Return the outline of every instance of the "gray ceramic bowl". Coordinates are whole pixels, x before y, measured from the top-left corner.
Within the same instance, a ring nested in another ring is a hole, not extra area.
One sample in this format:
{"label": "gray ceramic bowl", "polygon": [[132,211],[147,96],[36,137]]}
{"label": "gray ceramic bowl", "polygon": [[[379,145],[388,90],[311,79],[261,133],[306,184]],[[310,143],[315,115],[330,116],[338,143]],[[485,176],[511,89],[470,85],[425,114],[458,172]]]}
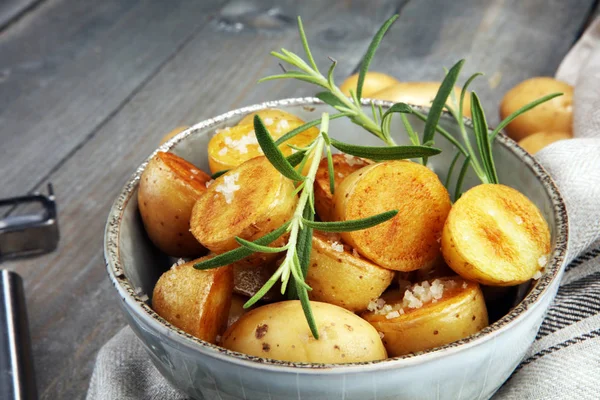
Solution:
{"label": "gray ceramic bowl", "polygon": [[[127,183],[111,209],[105,232],[105,256],[109,276],[121,299],[120,304],[131,327],[143,343],[155,365],[172,384],[195,399],[356,399],[487,399],[501,386],[525,355],[557,290],[564,264],[567,240],[567,219],[564,204],[552,180],[536,161],[507,137],[500,135],[493,145],[500,181],[521,191],[539,207],[551,228],[553,249],[545,274],[514,297],[515,305],[502,317],[480,332],[463,340],[422,353],[373,362],[341,365],[299,364],[263,359],[229,351],[195,338],[174,327],[157,315],[134,289],[141,288],[144,293],[151,294],[156,280],[173,263],[153,247],[146,236],[139,216],[136,195],[139,178],[146,165],[142,164]],[[257,110],[274,107],[286,110],[306,120],[314,119],[330,108],[313,98],[283,100],[242,108],[202,122],[178,135],[158,150],[171,151],[208,171],[206,151],[207,144],[215,129],[236,124],[244,115]],[[348,142],[377,145],[379,140],[343,118],[331,123],[331,135]],[[441,137],[435,143],[444,150],[442,155],[431,158],[432,167],[443,179],[454,153],[452,147]],[[457,125],[447,114],[439,122],[450,132],[458,138]],[[399,143],[408,143],[400,123],[392,126]],[[466,187],[478,183],[473,175],[467,175]],[[415,119],[412,125],[421,132],[423,124]],[[386,107],[391,103],[380,102]]]}

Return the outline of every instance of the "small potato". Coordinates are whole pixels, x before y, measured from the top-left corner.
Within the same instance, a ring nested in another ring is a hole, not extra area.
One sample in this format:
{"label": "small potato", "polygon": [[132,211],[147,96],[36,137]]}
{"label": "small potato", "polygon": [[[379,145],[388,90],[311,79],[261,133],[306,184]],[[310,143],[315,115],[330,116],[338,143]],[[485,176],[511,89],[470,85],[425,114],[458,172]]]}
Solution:
{"label": "small potato", "polygon": [[[328,166],[327,158],[323,158],[320,163],[315,177],[314,188],[314,192],[315,206],[317,213],[322,221],[332,221],[333,195],[330,190]],[[370,161],[360,158],[345,154],[334,154],[332,157],[335,173],[334,180],[336,187],[351,173],[371,163]]]}
{"label": "small potato", "polygon": [[[441,84],[440,82],[400,82],[373,94],[372,97],[376,99],[385,100],[396,102],[403,102],[409,104],[430,107],[438,91]],[[463,115],[467,117],[471,117],[470,102],[470,95],[468,92],[464,98],[463,111]],[[456,102],[460,101],[461,88],[455,87],[454,93],[456,97]],[[452,108],[456,108],[451,96],[446,103]]]}
{"label": "small potato", "polygon": [[[364,98],[372,97],[373,94],[399,82],[398,80],[386,74],[379,72],[367,72],[363,83],[362,96]],[[357,73],[347,78],[339,87],[342,92],[347,96],[350,96],[350,89],[352,89],[355,93],[358,81],[358,73]]]}
{"label": "small potato", "polygon": [[[275,260],[257,266],[244,263],[233,263],[234,283],[234,292],[245,296],[252,297],[258,292],[276,271],[279,265],[279,261]],[[281,287],[276,284],[262,297],[262,301],[270,302],[283,300],[283,296],[280,291]]]}
{"label": "small potato", "polygon": [[171,153],[160,152],[150,160],[140,179],[138,194],[138,204],[141,216],[147,233],[152,242],[161,250],[167,254],[176,257],[188,257],[201,255],[205,250],[189,231],[190,227],[189,223],[192,210],[195,203],[206,191],[206,182],[210,181],[210,177],[190,163]]}
{"label": "small potato", "polygon": [[391,283],[395,275],[394,271],[380,267],[361,257],[353,254],[351,249],[338,242],[330,240],[325,236],[315,232],[312,242],[312,249],[306,282],[313,290],[308,292],[310,299],[325,302],[339,306],[354,312],[366,310],[371,300],[378,298]]}
{"label": "small potato", "polygon": [[561,132],[538,132],[533,134],[526,137],[518,142],[518,144],[531,154],[535,154],[543,148],[550,144],[561,140],[570,139],[573,137],[571,133]]}
{"label": "small potato", "polygon": [[[298,198],[294,193],[295,188],[292,181],[282,176],[265,157],[261,156],[250,160],[216,179],[208,188],[206,194],[200,197],[193,208],[190,224],[192,233],[197,240],[217,255],[238,247],[235,236],[253,241],[277,229],[292,217]],[[256,253],[239,262],[248,265],[260,265],[276,258],[278,254]],[[271,245],[280,246],[284,244],[285,234]]]}
{"label": "small potato", "polygon": [[161,139],[160,144],[161,145],[165,143],[178,134],[188,129],[190,127],[188,126],[179,126],[168,133]]}
{"label": "small potato", "polygon": [[[254,113],[243,118],[238,125],[220,130],[216,135],[212,137],[208,145],[209,166],[212,173],[220,171],[233,169],[248,160],[262,155],[262,151],[259,146],[254,131],[253,121]],[[286,133],[304,124],[303,120],[290,113],[273,109],[269,109],[257,112],[262,119],[269,132],[274,139],[278,139]],[[278,146],[286,156],[293,154],[288,144],[302,147],[306,146],[316,138],[320,131],[316,127],[312,127]]]}
{"label": "small potato", "polygon": [[514,87],[505,94],[500,106],[500,116],[503,120],[509,115],[530,102],[549,94],[559,92],[564,94],[540,105],[518,117],[504,129],[512,139],[519,141],[532,134],[542,131],[549,132],[556,131],[572,134],[573,112],[572,106],[573,96],[573,86],[550,77],[536,77],[524,81]]}
{"label": "small potato", "polygon": [[285,301],[259,307],[242,316],[223,336],[222,346],[228,349],[254,356],[279,360],[295,362],[328,363],[347,363],[380,360],[387,358],[386,351],[376,330],[368,323],[349,311],[331,304],[310,301],[320,337],[318,341],[312,336],[299,301]]}
{"label": "small potato", "polygon": [[162,275],[155,286],[152,299],[152,307],[159,315],[172,324],[189,334],[211,343],[215,343],[217,335],[223,332],[227,324],[233,286],[233,275],[231,265],[203,271],[193,269],[193,264],[205,260],[209,256],[173,267]]}
{"label": "small potato", "polygon": [[447,218],[442,235],[442,252],[445,260],[450,267],[463,278],[494,286],[510,286],[520,284],[529,280],[545,266],[550,252],[550,230],[544,218],[536,206],[525,196],[515,189],[499,184],[485,184],[476,186],[464,193],[454,205]]}
{"label": "small potato", "polygon": [[232,325],[252,308],[248,309],[244,309],[243,305],[247,302],[248,298],[234,293],[232,296],[231,301],[227,322],[227,329]]}
{"label": "small potato", "polygon": [[383,342],[390,357],[394,357],[435,348],[464,338],[479,331],[488,325],[488,315],[483,295],[478,284],[466,281],[458,277],[451,277],[422,282],[403,292],[395,291],[384,294],[382,300],[386,302],[379,309],[362,314],[362,317],[383,334]]}
{"label": "small potato", "polygon": [[353,247],[363,256],[385,268],[401,271],[410,271],[425,267],[433,263],[439,254],[439,241],[445,220],[451,207],[449,194],[435,173],[426,167],[410,161],[388,161],[367,166],[349,175],[335,192],[333,214],[335,220],[343,221],[364,218],[390,210],[398,210],[398,214],[392,219],[369,229],[341,233],[343,240]]}

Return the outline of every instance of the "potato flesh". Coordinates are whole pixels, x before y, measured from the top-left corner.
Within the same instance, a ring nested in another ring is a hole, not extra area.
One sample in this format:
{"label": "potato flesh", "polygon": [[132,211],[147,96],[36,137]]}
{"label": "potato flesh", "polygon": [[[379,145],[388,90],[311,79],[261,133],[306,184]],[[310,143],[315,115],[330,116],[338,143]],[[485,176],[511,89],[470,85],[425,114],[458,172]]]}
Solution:
{"label": "potato flesh", "polygon": [[[323,158],[320,163],[315,177],[314,188],[315,207],[318,215],[322,221],[333,221],[333,195],[330,190],[330,184],[327,158]],[[334,188],[338,187],[347,176],[365,166],[370,164],[371,162],[360,158],[344,154],[334,154],[332,157],[334,169]]]}
{"label": "potato flesh", "polygon": [[193,268],[194,263],[202,261],[205,257],[174,267],[163,274],[155,286],[152,301],[152,307],[159,315],[172,324],[189,334],[215,344],[217,335],[221,333],[226,328],[231,301],[233,282],[232,266],[228,266],[202,271]]}
{"label": "potato flesh", "polygon": [[[214,173],[220,171],[233,169],[248,160],[263,155],[256,139],[253,123],[253,113],[243,118],[238,125],[220,130],[210,141],[208,145],[208,154],[210,171]],[[303,120],[287,112],[269,109],[256,112],[262,119],[271,136],[276,140],[288,132],[304,124]],[[292,154],[292,149],[287,144],[303,147],[311,143],[319,133],[318,128],[312,127],[289,140],[279,146],[280,150],[287,156]]]}
{"label": "potato flesh", "polygon": [[395,276],[394,272],[378,266],[358,256],[354,256],[348,246],[340,252],[338,251],[341,244],[327,239],[324,235],[314,234],[312,244],[312,249],[306,282],[313,290],[308,292],[310,299],[336,305],[355,312],[366,310],[371,300],[379,297],[390,284]]}
{"label": "potato flesh", "polygon": [[[275,272],[279,264],[276,260],[260,265],[247,265],[247,263],[233,263],[234,285],[234,292],[241,295],[251,297],[255,295],[264,285]],[[279,285],[275,285],[260,299],[267,302],[283,300],[283,296],[280,292]]]}
{"label": "potato flesh", "polygon": [[245,314],[250,310],[244,309],[243,305],[247,302],[248,298],[234,293],[231,299],[231,303],[227,320],[227,330],[231,326]]}
{"label": "potato flesh", "polygon": [[440,252],[439,241],[444,223],[451,206],[450,199],[447,191],[435,173],[423,166],[409,161],[388,161],[367,166],[349,175],[341,184],[334,196],[334,218],[341,221],[364,218],[390,210],[398,210],[398,214],[391,220],[365,230],[341,233],[343,240],[354,248],[363,256],[385,268],[401,271],[411,271],[428,266],[435,261]]}
{"label": "potato flesh", "polygon": [[152,242],[163,252],[174,257],[186,257],[197,256],[206,252],[205,248],[197,241],[189,231],[190,227],[189,222],[194,204],[206,191],[205,183],[210,180],[209,176],[188,162],[170,153],[159,153],[151,159],[141,176],[138,191],[138,205],[145,229]]}
{"label": "potato flesh", "polygon": [[[404,307],[401,314],[392,318],[388,318],[389,314],[379,315],[372,311],[362,314],[363,318],[373,325],[377,331],[383,334],[383,342],[390,357],[394,357],[435,348],[465,338],[479,331],[488,325],[488,315],[483,295],[478,284],[466,281],[458,277],[438,279],[444,284],[445,289],[442,297],[435,302],[431,301],[425,303],[419,308]],[[404,296],[404,292],[395,291],[382,297],[388,305],[399,307]],[[448,281],[454,282],[453,288],[448,287]]]}
{"label": "potato flesh", "polygon": [[463,278],[473,280],[483,284],[495,286],[510,286],[526,282],[545,266],[550,252],[550,232],[547,224],[537,207],[526,197],[515,189],[502,185],[487,184],[477,186],[464,193],[454,205],[445,224],[442,239],[442,250],[444,258],[450,267]]}
{"label": "potato flesh", "polygon": [[[280,227],[292,217],[298,198],[293,193],[295,189],[292,181],[284,177],[262,156],[248,161],[218,178],[208,188],[206,194],[199,198],[192,211],[191,224],[191,231],[198,241],[217,255],[238,247],[235,236],[253,241]],[[256,253],[243,261],[250,265],[259,265],[276,258],[278,254]],[[226,184],[228,177],[237,177],[234,184],[238,187],[229,198],[222,191],[228,192],[231,185]],[[272,247],[282,245],[285,241],[285,235],[272,243]]]}
{"label": "potato flesh", "polygon": [[295,362],[332,363],[346,363],[379,360],[387,358],[386,351],[376,330],[363,319],[344,309],[330,304],[311,301],[311,305],[320,336],[319,340],[314,339],[310,331],[299,301],[285,301],[259,307],[242,316],[223,336],[222,344],[224,348],[259,357]]}

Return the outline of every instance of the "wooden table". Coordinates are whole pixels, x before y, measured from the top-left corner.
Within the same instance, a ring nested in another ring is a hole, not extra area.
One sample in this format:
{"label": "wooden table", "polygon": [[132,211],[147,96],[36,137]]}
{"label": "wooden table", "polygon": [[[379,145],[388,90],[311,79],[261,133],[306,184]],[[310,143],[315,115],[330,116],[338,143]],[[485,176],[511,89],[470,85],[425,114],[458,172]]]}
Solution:
{"label": "wooden table", "polygon": [[317,62],[328,66],[327,55],[339,60],[336,76],[339,82],[355,70],[374,32],[392,13],[401,13],[374,60],[372,69],[387,72],[403,80],[441,80],[445,68],[466,57],[466,72],[482,71],[487,74],[474,85],[484,102],[491,123],[497,123],[498,101],[512,85],[534,75],[552,75],[563,57],[595,13],[595,0],[363,0],[241,1],[39,0],[0,0],[0,198],[41,190],[51,180],[58,196],[61,242],[58,250],[42,257],[3,263],[2,267],[18,271],[25,280],[39,393],[42,399],[84,399],[97,350],[125,324],[117,307],[116,295],[106,275],[102,247],[103,230],[108,210],[118,191],[139,163],[156,147],[161,136],[178,125],[190,124],[241,106],[272,99],[310,95],[316,90],[307,84],[280,81],[256,85],[256,80],[279,69],[269,52],[276,49],[302,50],[295,29],[295,15],[302,15]]}

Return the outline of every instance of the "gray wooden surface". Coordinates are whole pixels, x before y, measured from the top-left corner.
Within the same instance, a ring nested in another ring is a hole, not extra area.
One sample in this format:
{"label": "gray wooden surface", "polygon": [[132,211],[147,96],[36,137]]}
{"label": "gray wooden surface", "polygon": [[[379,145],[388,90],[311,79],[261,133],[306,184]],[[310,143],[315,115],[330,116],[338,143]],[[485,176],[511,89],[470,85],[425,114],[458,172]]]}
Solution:
{"label": "gray wooden surface", "polygon": [[355,71],[370,39],[381,23],[396,11],[401,15],[377,54],[372,67],[405,80],[440,80],[444,70],[460,58],[467,58],[466,72],[481,71],[487,74],[475,86],[484,101],[489,118],[496,123],[498,101],[509,87],[530,76],[551,75],[594,11],[595,0],[453,0],[367,0],[239,1],[43,0],[0,0],[0,198],[38,190],[51,180],[57,193],[62,237],[58,251],[41,257],[4,263],[2,267],[18,271],[25,279],[38,385],[42,399],[84,399],[96,352],[123,324],[113,290],[106,276],[102,254],[102,237],[106,214],[119,189],[138,164],[155,148],[161,136],[177,125],[190,124],[230,109],[260,101],[315,93],[307,84],[286,81],[255,85],[256,79],[279,70],[276,62],[267,52],[281,47],[300,51],[294,22],[296,14],[303,17],[312,47],[322,66],[330,55],[338,60],[337,80]]}

